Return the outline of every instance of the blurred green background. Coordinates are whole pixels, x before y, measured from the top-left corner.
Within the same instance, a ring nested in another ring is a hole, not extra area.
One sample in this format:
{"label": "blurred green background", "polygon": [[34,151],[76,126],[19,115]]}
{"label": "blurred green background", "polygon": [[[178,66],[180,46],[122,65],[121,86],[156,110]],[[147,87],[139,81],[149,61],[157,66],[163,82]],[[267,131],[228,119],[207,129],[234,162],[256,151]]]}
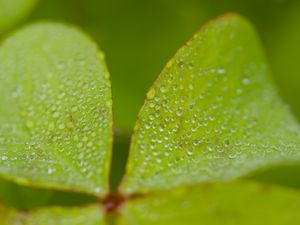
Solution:
{"label": "blurred green background", "polygon": [[228,12],[237,12],[251,20],[257,29],[266,51],[274,75],[274,79],[285,101],[290,104],[294,112],[300,119],[300,72],[298,65],[300,50],[300,0],[294,0],[155,0],[147,1],[139,0],[40,0],[31,14],[24,23],[40,20],[58,21],[73,24],[81,28],[93,37],[106,54],[112,82],[114,111],[116,128],[121,132],[130,133],[135,122],[138,111],[142,104],[147,90],[151,85],[166,63],[181,45],[196,32],[202,24],[218,15]]}
{"label": "blurred green background", "polygon": [[[282,96],[300,121],[300,70],[298,65],[300,57],[300,0],[152,0],[148,1],[140,0],[39,0],[28,17],[20,21],[21,17],[25,17],[25,12],[18,19],[19,23],[3,34],[1,38],[23,25],[37,21],[54,21],[72,24],[79,27],[91,36],[105,53],[112,80],[114,116],[117,140],[114,149],[123,149],[119,156],[113,158],[113,167],[116,171],[112,181],[115,186],[122,173],[126,158],[128,142],[138,111],[142,105],[147,91],[166,63],[181,46],[207,21],[219,15],[229,12],[236,12],[248,18],[255,26],[261,39],[274,75],[274,79]],[[0,189],[0,199],[10,196]],[[6,183],[4,185],[0,183],[0,188],[12,185]],[[36,206],[48,200],[42,198],[41,203],[35,203]],[[1,188],[5,191],[10,188]],[[10,203],[15,200],[6,200]],[[0,5],[0,17],[1,15],[1,3]]]}

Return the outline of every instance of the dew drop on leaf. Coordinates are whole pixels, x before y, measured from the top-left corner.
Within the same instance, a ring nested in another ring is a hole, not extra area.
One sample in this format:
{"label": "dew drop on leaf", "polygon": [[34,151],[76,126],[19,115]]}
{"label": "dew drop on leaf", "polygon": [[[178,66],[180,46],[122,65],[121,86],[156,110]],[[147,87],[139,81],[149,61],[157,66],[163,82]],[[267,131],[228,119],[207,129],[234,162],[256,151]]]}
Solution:
{"label": "dew drop on leaf", "polygon": [[268,166],[289,161],[300,160],[300,128],[295,119],[280,98],[270,78],[270,72],[255,33],[249,22],[238,16],[231,15],[219,18],[215,21],[207,25],[188,42],[185,46],[180,49],[167,65],[148,93],[146,101],[139,114],[132,140],[131,149],[126,172],[121,189],[126,192],[138,191],[138,192],[168,189],[184,185],[192,185],[196,183],[218,181],[228,181]]}

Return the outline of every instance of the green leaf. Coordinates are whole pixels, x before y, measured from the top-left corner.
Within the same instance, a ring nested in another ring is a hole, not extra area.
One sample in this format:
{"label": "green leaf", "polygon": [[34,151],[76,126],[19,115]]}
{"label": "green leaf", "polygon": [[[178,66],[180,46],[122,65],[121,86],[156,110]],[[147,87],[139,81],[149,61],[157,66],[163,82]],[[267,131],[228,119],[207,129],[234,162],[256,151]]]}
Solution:
{"label": "green leaf", "polygon": [[253,183],[236,183],[232,184],[204,184],[200,186],[165,192],[148,197],[134,200],[123,207],[121,212],[122,216],[119,222],[120,225],[128,225],[141,224],[146,225],[150,224],[163,225],[167,224],[178,225],[186,224],[193,225],[203,224],[216,225],[223,224],[264,225],[266,224],[279,225],[285,224],[296,225],[300,223],[300,194],[292,189],[288,189],[264,186]]}
{"label": "green leaf", "polygon": [[70,190],[100,195],[104,195],[108,187],[108,178],[112,141],[112,121],[111,94],[109,77],[102,53],[98,51],[96,45],[87,37],[75,28],[56,24],[36,24],[21,30],[4,42],[0,49],[0,155],[0,176],[24,185]]}
{"label": "green leaf", "polygon": [[38,210],[27,212],[22,212],[14,210],[15,209],[5,207],[0,205],[0,214],[1,216],[0,225],[20,225],[18,224],[27,225],[80,225],[100,225],[104,224],[103,220],[103,216],[102,209],[95,205],[88,206],[80,208],[72,207],[74,208],[65,208],[55,207],[43,208]]}
{"label": "green leaf", "polygon": [[33,7],[37,1],[38,0],[0,0],[0,16],[1,14],[0,21],[0,33],[6,30],[17,23],[27,15]]}
{"label": "green leaf", "polygon": [[127,172],[121,189],[126,192],[143,192],[154,190],[168,189],[182,185],[202,182],[225,181],[237,178],[254,171],[273,165],[294,162],[300,160],[300,128],[288,109],[279,97],[270,78],[270,73],[258,39],[251,25],[244,19],[238,16],[230,14],[219,18],[202,28],[184,47],[179,50],[163,71],[148,93],[146,101],[139,114],[132,139],[131,150],[127,167]]}

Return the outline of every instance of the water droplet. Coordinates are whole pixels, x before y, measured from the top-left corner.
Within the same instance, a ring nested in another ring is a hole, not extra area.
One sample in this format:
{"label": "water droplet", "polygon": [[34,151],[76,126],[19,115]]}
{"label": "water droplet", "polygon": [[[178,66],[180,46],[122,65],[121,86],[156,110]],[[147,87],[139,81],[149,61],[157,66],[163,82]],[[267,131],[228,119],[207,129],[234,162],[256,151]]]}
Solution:
{"label": "water droplet", "polygon": [[246,85],[250,84],[250,79],[246,77],[242,80],[242,82],[245,86]]}
{"label": "water droplet", "polygon": [[188,149],[187,151],[187,155],[190,156],[192,156],[194,153],[193,149]]}
{"label": "water droplet", "polygon": [[163,93],[165,93],[167,90],[166,86],[162,85],[160,88],[160,91]]}
{"label": "water droplet", "polygon": [[49,174],[53,174],[51,173],[55,172],[55,169],[53,168],[48,168],[48,169],[47,173]]}
{"label": "water droplet", "polygon": [[199,140],[195,140],[193,143],[194,146],[198,146],[200,143],[200,141]]}
{"label": "water droplet", "polygon": [[177,111],[176,109],[176,115],[180,117],[181,116],[183,115],[183,111],[182,107],[179,107]]}
{"label": "water droplet", "polygon": [[227,72],[226,71],[223,67],[219,67],[217,70],[218,75],[219,74],[223,74]]}
{"label": "water droplet", "polygon": [[178,64],[178,65],[180,68],[184,68],[184,62],[182,61],[181,60]]}
{"label": "water droplet", "polygon": [[54,118],[58,118],[59,116],[59,112],[54,112],[53,115]]}
{"label": "water droplet", "polygon": [[242,88],[241,90],[240,88],[236,90],[236,92],[238,95],[242,93]]}
{"label": "water droplet", "polygon": [[61,129],[59,130],[65,129],[65,125],[63,124],[59,124],[58,128]]}

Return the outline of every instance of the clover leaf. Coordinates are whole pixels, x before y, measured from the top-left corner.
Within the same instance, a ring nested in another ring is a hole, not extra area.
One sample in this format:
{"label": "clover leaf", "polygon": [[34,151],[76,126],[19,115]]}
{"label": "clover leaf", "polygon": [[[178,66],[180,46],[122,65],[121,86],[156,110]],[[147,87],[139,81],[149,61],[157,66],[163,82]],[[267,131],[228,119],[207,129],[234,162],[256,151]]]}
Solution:
{"label": "clover leaf", "polygon": [[125,180],[122,185],[122,190],[129,192],[141,192],[173,188],[185,184],[193,184],[202,182],[223,181],[231,180],[260,169],[273,165],[300,160],[300,128],[296,121],[278,95],[270,78],[270,72],[256,35],[251,25],[245,19],[231,15],[226,15],[202,28],[184,47],[179,50],[163,71],[147,94],[147,98],[140,112],[132,138],[131,149]]}
{"label": "clover leaf", "polygon": [[104,61],[104,56],[97,49],[96,45],[85,36],[74,28],[56,24],[36,24],[23,29],[8,39],[2,44],[0,52],[0,77],[1,81],[0,112],[0,137],[1,153],[0,176],[13,180],[21,184],[71,190],[103,196],[107,192],[109,167],[112,138],[112,126],[111,95],[109,77]]}

